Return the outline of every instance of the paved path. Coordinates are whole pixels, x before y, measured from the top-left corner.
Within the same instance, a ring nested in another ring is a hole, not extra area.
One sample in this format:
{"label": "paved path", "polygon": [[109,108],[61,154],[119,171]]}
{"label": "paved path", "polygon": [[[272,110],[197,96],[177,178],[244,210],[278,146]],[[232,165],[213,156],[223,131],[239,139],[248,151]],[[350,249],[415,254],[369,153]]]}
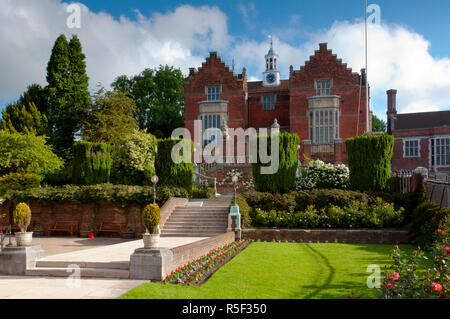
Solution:
{"label": "paved path", "polygon": [[22,277],[0,276],[0,299],[104,299],[117,298],[132,289],[148,281],[132,280],[98,279],[87,279],[83,278],[78,281],[79,286],[72,285],[71,289],[70,284],[77,284],[77,281],[71,281],[65,278]]}
{"label": "paved path", "polygon": [[[140,240],[136,240],[117,244],[94,248],[86,250],[81,250],[60,254],[48,256],[40,260],[51,261],[92,262],[130,262],[130,256],[137,248],[143,248],[143,242],[141,238]],[[205,239],[205,237],[160,237],[160,247],[171,248],[181,246]]]}

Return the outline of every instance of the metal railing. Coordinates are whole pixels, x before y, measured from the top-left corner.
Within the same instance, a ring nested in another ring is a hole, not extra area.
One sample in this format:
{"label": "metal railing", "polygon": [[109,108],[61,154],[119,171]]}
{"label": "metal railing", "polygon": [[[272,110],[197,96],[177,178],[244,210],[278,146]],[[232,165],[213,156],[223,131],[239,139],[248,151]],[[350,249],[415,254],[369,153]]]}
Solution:
{"label": "metal railing", "polygon": [[215,192],[217,195],[217,178],[209,177],[196,172],[194,172],[194,185],[198,187],[204,186],[209,187],[214,187]]}
{"label": "metal railing", "polygon": [[412,172],[410,171],[405,170],[401,170],[399,171],[395,171],[394,174],[394,178],[397,178],[397,187],[398,187],[397,191],[401,193],[407,193],[412,191]]}

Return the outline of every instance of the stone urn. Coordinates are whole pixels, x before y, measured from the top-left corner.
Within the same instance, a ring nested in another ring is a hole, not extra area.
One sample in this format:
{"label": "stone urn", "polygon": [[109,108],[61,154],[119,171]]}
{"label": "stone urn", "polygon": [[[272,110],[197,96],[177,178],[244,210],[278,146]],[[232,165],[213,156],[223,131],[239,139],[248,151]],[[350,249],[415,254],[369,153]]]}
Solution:
{"label": "stone urn", "polygon": [[16,245],[19,247],[27,246],[31,246],[32,240],[33,232],[17,232],[15,233]]}
{"label": "stone urn", "polygon": [[158,248],[159,246],[160,238],[161,230],[160,232],[160,227],[158,226],[154,234],[153,232],[152,234],[147,231],[147,232],[143,234],[144,249],[149,249]]}

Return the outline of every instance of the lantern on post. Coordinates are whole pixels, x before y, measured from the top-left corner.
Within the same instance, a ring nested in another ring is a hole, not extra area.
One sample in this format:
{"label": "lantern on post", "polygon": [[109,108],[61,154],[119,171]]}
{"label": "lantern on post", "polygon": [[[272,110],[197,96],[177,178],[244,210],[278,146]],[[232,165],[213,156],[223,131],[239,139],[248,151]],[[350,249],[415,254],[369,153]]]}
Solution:
{"label": "lantern on post", "polygon": [[154,186],[153,199],[153,204],[156,204],[156,184],[158,183],[159,179],[157,175],[155,175],[151,177],[151,182],[152,182]]}

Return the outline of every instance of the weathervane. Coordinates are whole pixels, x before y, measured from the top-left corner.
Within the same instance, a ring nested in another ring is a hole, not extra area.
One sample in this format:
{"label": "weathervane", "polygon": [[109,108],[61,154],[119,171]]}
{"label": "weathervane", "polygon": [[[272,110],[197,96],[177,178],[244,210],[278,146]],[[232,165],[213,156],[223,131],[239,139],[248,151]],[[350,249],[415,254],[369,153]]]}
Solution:
{"label": "weathervane", "polygon": [[273,49],[273,35],[271,34],[269,36],[268,34],[268,38],[270,39],[271,46],[271,49]]}

